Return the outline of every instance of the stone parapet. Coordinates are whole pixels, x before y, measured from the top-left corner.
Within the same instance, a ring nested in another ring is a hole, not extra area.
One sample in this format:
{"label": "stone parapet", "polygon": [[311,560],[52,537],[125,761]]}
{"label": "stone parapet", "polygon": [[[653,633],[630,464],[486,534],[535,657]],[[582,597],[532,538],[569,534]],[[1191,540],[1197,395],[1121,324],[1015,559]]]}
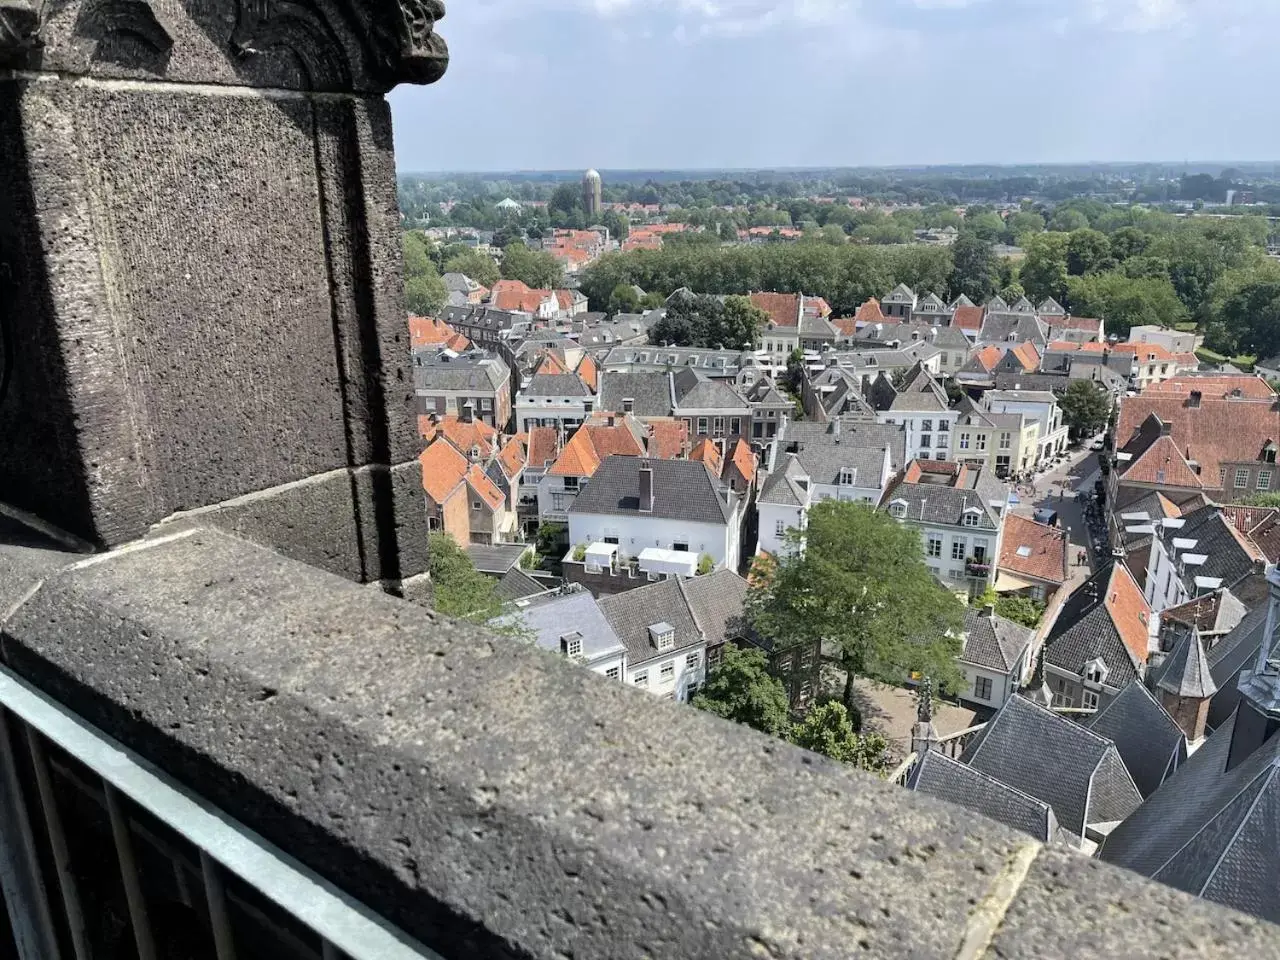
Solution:
{"label": "stone parapet", "polygon": [[2,536],[0,550],[0,646],[4,665],[446,957],[753,958],[1115,956],[1280,956],[1274,928],[1100,864],[1040,845],[1003,827],[681,705],[663,703],[520,643],[451,621],[219,531],[191,526],[105,555],[64,555],[40,537]]}

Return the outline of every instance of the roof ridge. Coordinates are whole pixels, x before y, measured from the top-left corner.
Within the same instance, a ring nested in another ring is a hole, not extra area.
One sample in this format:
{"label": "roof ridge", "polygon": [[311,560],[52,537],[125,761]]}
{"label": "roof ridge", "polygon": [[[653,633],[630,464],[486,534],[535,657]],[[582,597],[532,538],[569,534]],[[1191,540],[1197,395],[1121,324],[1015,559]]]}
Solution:
{"label": "roof ridge", "polygon": [[1052,810],[1052,804],[1034,796],[996,777],[968,764],[935,750],[928,750],[920,760],[921,767],[928,759],[935,758],[947,764],[953,764],[971,772],[978,777],[998,786],[1020,797],[1048,810]]}

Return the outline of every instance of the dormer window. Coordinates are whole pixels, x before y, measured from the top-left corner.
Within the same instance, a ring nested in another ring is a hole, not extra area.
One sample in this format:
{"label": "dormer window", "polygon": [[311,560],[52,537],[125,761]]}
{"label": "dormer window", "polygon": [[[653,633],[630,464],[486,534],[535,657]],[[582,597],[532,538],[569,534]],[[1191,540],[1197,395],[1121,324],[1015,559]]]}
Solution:
{"label": "dormer window", "polygon": [[575,631],[561,636],[561,652],[567,657],[573,659],[581,657],[583,652],[583,638],[580,632]]}
{"label": "dormer window", "polygon": [[971,509],[964,512],[963,519],[963,525],[967,527],[976,527],[979,525],[980,517],[979,511]]}
{"label": "dormer window", "polygon": [[840,470],[838,482],[840,486],[850,486],[855,483],[856,471],[850,468],[843,468]]}
{"label": "dormer window", "polygon": [[674,627],[667,622],[659,622],[648,627],[651,643],[659,651],[671,650],[674,646]]}
{"label": "dormer window", "polygon": [[1087,682],[1101,685],[1104,682],[1108,672],[1106,665],[1101,659],[1096,659],[1086,664],[1084,675]]}
{"label": "dormer window", "polygon": [[905,501],[899,500],[891,502],[889,509],[890,515],[895,518],[900,519],[904,518],[906,514],[907,505]]}

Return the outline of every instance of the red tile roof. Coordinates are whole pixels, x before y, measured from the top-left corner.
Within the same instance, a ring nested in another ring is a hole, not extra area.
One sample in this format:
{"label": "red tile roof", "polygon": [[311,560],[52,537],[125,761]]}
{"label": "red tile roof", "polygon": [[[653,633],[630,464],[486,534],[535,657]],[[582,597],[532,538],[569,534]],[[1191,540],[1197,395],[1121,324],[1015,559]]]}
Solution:
{"label": "red tile roof", "polygon": [[[1065,532],[1014,514],[1007,513],[998,567],[1014,574],[1061,585],[1067,581],[1068,544]],[[1025,557],[1020,551],[1030,551]]]}
{"label": "red tile roof", "polygon": [[496,510],[504,504],[504,498],[500,490],[486,474],[480,464],[472,464],[467,473],[466,478],[468,485],[474,493],[480,497],[484,503],[488,505],[491,510]]}
{"label": "red tile roof", "polygon": [[1244,399],[1271,399],[1276,395],[1267,382],[1261,378],[1251,375],[1234,374],[1217,376],[1176,376],[1158,384],[1153,384],[1143,390],[1142,397],[1166,396],[1177,396],[1185,401],[1192,391],[1199,391],[1203,397],[1228,398],[1237,390]]}
{"label": "red tile roof", "polygon": [[1172,359],[1172,355],[1163,345],[1152,343],[1118,343],[1111,348],[1115,354],[1134,354],[1138,362],[1153,362],[1168,361]]}
{"label": "red tile roof", "polygon": [[410,316],[408,320],[411,348],[420,348],[432,346],[444,346],[457,352],[461,352],[470,346],[470,341],[443,321],[428,317]]}
{"label": "red tile roof", "polygon": [[1024,372],[1033,372],[1039,368],[1040,356],[1033,342],[1028,341],[1022,343],[1010,350],[1023,366]]}
{"label": "red tile roof", "polygon": [[974,358],[985,371],[990,372],[1003,357],[1003,353],[1000,348],[993,345],[988,345],[977,351]]}
{"label": "red tile roof", "polygon": [[455,492],[466,476],[470,465],[465,457],[461,454],[449,443],[437,441],[429,445],[419,457],[422,469],[423,487],[428,496],[437,504],[443,504]]}
{"label": "red tile roof", "polygon": [[498,435],[496,430],[483,421],[474,419],[470,424],[451,414],[437,419],[432,425],[434,429],[424,430],[423,418],[419,418],[419,428],[424,438],[430,441],[438,437],[443,437],[465,456],[469,456],[473,447],[478,448],[479,456],[486,457],[493,453],[498,443]]}
{"label": "red tile roof", "polygon": [[515,478],[525,466],[527,451],[527,435],[522,433],[509,438],[502,448],[498,458],[499,463],[507,479],[511,480]]}
{"label": "red tile roof", "polygon": [[718,449],[710,438],[704,438],[690,452],[689,459],[703,462],[716,478],[721,475],[723,467],[723,459]]}
{"label": "red tile roof", "polygon": [[731,459],[734,464],[747,483],[751,484],[754,480],[756,469],[756,457],[746,440],[739,438],[734,448]]}
{"label": "red tile roof", "polygon": [[881,309],[879,300],[873,297],[858,306],[854,316],[854,321],[870,323],[883,321],[885,317]]}
{"label": "red tile roof", "polygon": [[649,432],[647,447],[649,456],[659,459],[679,459],[685,455],[688,439],[688,429],[683,420],[669,419],[654,419],[645,422]]}
{"label": "red tile roof", "polygon": [[756,292],[749,295],[752,303],[768,314],[771,322],[777,327],[797,327],[799,322],[800,308],[800,297],[796,294],[764,292]]}
{"label": "red tile roof", "polygon": [[565,446],[549,471],[550,475],[588,477],[593,476],[602,461],[609,456],[616,454],[643,456],[645,451],[624,419],[611,425],[596,421],[590,421],[579,428]]}
{"label": "red tile roof", "polygon": [[1121,638],[1138,664],[1146,663],[1148,656],[1149,634],[1148,624],[1151,618],[1151,610],[1141,590],[1123,562],[1114,562],[1104,602],[1106,608]]}
{"label": "red tile roof", "polygon": [[955,309],[951,325],[961,329],[976,332],[980,331],[983,323],[984,315],[984,308],[977,306],[962,306]]}
{"label": "red tile roof", "polygon": [[520,280],[503,280],[495,283],[490,294],[490,304],[497,309],[532,313],[536,312],[542,303],[552,296],[552,292],[548,290],[530,288]]}
{"label": "red tile roof", "polygon": [[558,433],[554,427],[533,427],[528,431],[527,452],[527,464],[531,467],[542,468],[556,459],[559,441]]}
{"label": "red tile roof", "polygon": [[588,354],[584,354],[577,368],[576,372],[580,378],[589,388],[593,392],[598,391],[598,379],[599,371],[598,366],[593,358]]}
{"label": "red tile roof", "polygon": [[1107,344],[1094,341],[1082,343],[1064,340],[1054,340],[1047,345],[1046,352],[1083,352],[1104,354],[1108,352]]}

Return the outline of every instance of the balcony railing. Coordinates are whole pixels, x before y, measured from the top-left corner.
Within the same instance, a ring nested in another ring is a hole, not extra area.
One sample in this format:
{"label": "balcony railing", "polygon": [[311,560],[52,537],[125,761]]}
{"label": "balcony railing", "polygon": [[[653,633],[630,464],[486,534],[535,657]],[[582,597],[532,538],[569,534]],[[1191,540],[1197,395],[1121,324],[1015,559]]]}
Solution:
{"label": "balcony railing", "polygon": [[967,576],[974,578],[978,578],[985,579],[989,577],[991,572],[991,564],[987,559],[980,560],[971,558],[966,561],[965,567]]}

